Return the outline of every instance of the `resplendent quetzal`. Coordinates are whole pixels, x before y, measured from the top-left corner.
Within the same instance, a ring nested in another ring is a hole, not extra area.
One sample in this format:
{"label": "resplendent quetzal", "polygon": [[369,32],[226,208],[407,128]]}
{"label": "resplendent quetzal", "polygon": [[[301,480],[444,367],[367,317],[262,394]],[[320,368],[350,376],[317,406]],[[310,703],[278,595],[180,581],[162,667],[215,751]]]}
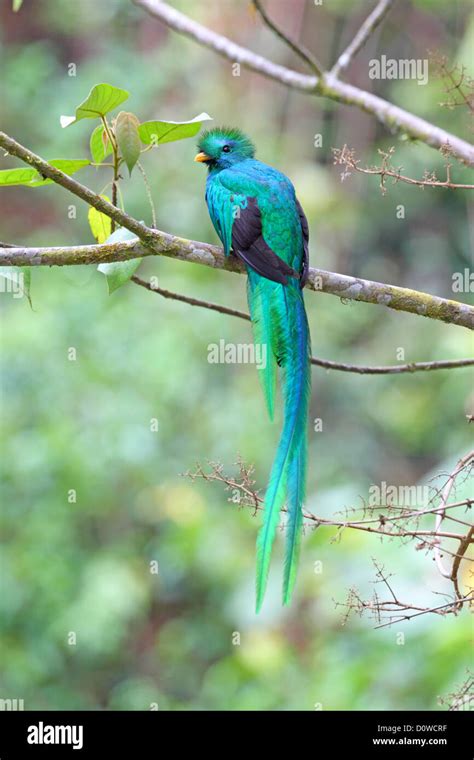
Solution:
{"label": "resplendent quetzal", "polygon": [[223,127],[204,132],[198,144],[199,152],[194,160],[207,164],[206,202],[212,222],[228,256],[231,252],[245,263],[248,274],[248,299],[255,342],[265,346],[267,362],[259,371],[270,418],[273,418],[277,368],[280,369],[284,408],[284,423],[264,500],[264,521],[257,540],[256,612],[262,605],[268,574],[272,547],[282,506],[286,503],[288,513],[283,591],[283,604],[289,603],[295,580],[303,522],[302,507],[305,496],[307,453],[306,429],[310,389],[310,337],[302,292],[308,272],[308,224],[291,182],[284,174],[254,158],[255,146],[240,130]]}

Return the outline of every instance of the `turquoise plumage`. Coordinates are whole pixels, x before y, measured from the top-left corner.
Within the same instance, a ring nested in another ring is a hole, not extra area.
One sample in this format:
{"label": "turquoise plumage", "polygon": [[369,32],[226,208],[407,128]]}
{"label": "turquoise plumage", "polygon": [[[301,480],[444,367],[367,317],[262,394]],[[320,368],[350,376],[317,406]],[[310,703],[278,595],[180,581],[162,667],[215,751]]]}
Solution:
{"label": "turquoise plumage", "polygon": [[239,129],[217,128],[203,134],[199,142],[199,152],[195,160],[205,163],[209,168],[206,186],[206,200],[211,220],[223,244],[226,256],[233,254],[245,262],[248,274],[248,300],[255,342],[266,347],[266,365],[258,370],[269,415],[273,419],[278,369],[280,374],[284,409],[284,423],[265,495],[263,523],[257,541],[256,609],[258,613],[262,604],[267,581],[272,548],[282,507],[285,503],[288,511],[283,589],[283,604],[289,603],[295,582],[303,523],[302,510],[305,497],[307,458],[306,432],[310,389],[310,336],[302,292],[308,269],[308,225],[291,182],[284,174],[254,158],[254,145]]}

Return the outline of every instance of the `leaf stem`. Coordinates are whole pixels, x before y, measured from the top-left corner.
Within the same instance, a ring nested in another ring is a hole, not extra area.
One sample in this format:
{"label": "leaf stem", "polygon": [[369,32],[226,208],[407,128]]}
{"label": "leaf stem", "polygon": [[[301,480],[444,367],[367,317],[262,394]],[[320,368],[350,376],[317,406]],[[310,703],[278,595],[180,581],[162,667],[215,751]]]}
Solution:
{"label": "leaf stem", "polygon": [[137,166],[139,170],[142,175],[145,187],[147,198],[150,206],[152,219],[152,224],[154,228],[157,228],[157,224],[156,211],[150,187],[147,175],[143,167],[139,161],[137,161]]}
{"label": "leaf stem", "polygon": [[[109,125],[105,116],[101,116],[101,119],[104,126],[104,129],[112,146],[113,156],[113,165],[114,175],[112,183],[112,196],[111,201],[113,206],[117,206],[117,190],[119,178],[119,167],[120,163],[118,146],[113,130]],[[115,232],[116,225],[115,220],[111,218],[111,232]]]}

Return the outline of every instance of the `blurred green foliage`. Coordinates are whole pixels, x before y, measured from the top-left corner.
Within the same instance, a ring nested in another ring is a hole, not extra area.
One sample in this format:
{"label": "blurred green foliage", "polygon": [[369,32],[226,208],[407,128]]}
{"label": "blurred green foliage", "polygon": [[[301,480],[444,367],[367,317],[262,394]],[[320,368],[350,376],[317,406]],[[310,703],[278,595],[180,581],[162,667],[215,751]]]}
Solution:
{"label": "blurred green foliage", "polygon": [[[179,475],[206,459],[222,461],[231,473],[238,452],[256,467],[257,485],[264,487],[279,429],[268,423],[254,366],[208,365],[207,345],[219,341],[249,342],[249,326],[244,322],[162,299],[131,284],[108,296],[104,277],[89,267],[33,271],[31,310],[26,300],[1,293],[2,425],[1,698],[24,698],[26,708],[70,709],[250,709],[437,709],[437,695],[449,693],[464,679],[470,626],[468,616],[426,617],[377,631],[370,620],[352,615],[344,625],[342,603],[353,585],[367,598],[374,590],[371,556],[385,564],[401,597],[415,604],[436,604],[450,584],[439,576],[431,559],[411,544],[381,543],[370,535],[346,532],[337,543],[326,528],[307,532],[303,545],[300,575],[291,608],[280,608],[281,552],[276,550],[267,601],[260,617],[254,615],[254,549],[258,518],[228,502],[228,494],[217,484],[193,483]],[[244,70],[234,77],[230,63],[161,27],[126,0],[64,2],[47,0],[24,4],[17,15],[2,7],[4,33],[2,90],[4,130],[45,158],[87,156],[90,123],[62,131],[59,122],[99,80],[130,90],[130,108],[142,118],[185,120],[205,110],[219,123],[237,124],[255,139],[259,156],[290,175],[310,221],[313,265],[452,297],[451,274],[469,266],[466,196],[396,184],[382,197],[376,179],[355,175],[341,183],[339,169],[332,164],[331,147],[353,146],[364,163],[376,162],[378,148],[397,147],[395,162],[413,177],[443,166],[443,159],[430,149],[389,135],[367,115],[295,92]],[[472,403],[472,373],[466,370],[373,378],[314,369],[312,416],[323,419],[323,432],[310,434],[309,510],[328,515],[360,502],[372,483],[415,484],[447,470],[468,447],[466,416]],[[403,348],[405,362],[468,356],[473,343],[466,330],[365,304],[345,303],[325,294],[307,295],[314,355],[360,364],[396,363]],[[382,53],[396,57],[425,57],[428,48],[465,61],[474,36],[466,3],[419,2],[395,10],[353,64],[350,79],[467,138],[469,134],[464,112],[439,108],[443,87],[433,76],[425,88],[412,81],[373,82],[367,78],[368,59]],[[196,239],[216,241],[203,201],[204,171],[193,162],[194,140],[163,145],[143,158],[161,229]],[[28,245],[92,243],[85,205],[57,187],[2,189],[1,239]],[[269,12],[329,63],[353,33],[369,5],[341,0],[316,8],[310,3],[270,2]],[[175,4],[204,23],[281,62],[300,68],[299,62],[248,13],[246,2],[182,2]],[[157,258],[143,263],[140,273],[158,276],[163,287],[245,309],[245,278]],[[128,212],[151,222],[141,175],[124,173],[121,187]],[[87,167],[80,178],[99,192],[109,179]],[[455,177],[467,182],[467,170],[456,166]],[[405,205],[405,220],[395,216],[398,204]],[[314,135],[321,133],[324,146],[314,148]],[[69,63],[76,63],[76,76],[68,76]]]}

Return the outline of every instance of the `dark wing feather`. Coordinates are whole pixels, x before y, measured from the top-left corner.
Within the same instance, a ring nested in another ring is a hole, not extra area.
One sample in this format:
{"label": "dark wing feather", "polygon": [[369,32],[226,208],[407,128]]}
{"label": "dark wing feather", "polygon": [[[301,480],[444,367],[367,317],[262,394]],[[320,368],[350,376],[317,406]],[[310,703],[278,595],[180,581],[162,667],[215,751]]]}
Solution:
{"label": "dark wing feather", "polygon": [[248,198],[248,204],[245,209],[241,209],[239,217],[234,219],[232,229],[232,248],[235,254],[259,274],[269,279],[286,285],[288,281],[288,276],[299,278],[299,274],[278,256],[267,244],[262,235],[261,215],[255,198]]}
{"label": "dark wing feather", "polygon": [[297,209],[299,214],[303,238],[303,248],[304,252],[300,277],[300,287],[304,288],[307,280],[309,268],[309,252],[308,248],[309,236],[309,227],[306,216],[297,198],[296,201]]}

